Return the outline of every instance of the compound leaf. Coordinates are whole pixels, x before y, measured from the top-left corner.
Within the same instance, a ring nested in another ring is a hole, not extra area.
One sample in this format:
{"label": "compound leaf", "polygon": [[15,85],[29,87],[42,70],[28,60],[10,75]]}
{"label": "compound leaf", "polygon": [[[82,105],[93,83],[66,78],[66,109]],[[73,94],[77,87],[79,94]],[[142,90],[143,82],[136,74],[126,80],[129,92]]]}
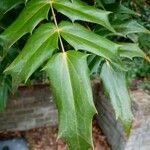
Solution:
{"label": "compound leaf", "polygon": [[55,99],[58,108],[59,114],[59,138],[64,138],[68,144],[70,149],[71,150],[86,150],[93,146],[92,137],[92,118],[96,111],[93,102],[91,87],[88,71],[87,62],[86,58],[88,56],[80,52],[72,51],[68,51],[64,53],[59,53],[53,56],[45,68],[47,72],[49,77],[50,83]]}

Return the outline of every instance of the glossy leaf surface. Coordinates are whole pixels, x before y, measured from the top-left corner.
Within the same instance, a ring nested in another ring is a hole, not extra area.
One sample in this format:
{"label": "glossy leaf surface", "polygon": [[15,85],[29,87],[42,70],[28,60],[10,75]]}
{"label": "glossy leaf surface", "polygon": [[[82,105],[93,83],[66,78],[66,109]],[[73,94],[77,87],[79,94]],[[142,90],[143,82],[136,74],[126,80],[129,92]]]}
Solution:
{"label": "glossy leaf surface", "polygon": [[53,56],[45,68],[48,74],[50,82],[51,87],[54,95],[55,95],[55,99],[59,113],[59,138],[64,138],[67,142],[69,145],[70,150],[88,150],[89,148],[93,146],[92,137],[92,118],[96,111],[93,103],[93,99],[92,95],[91,86],[89,78],[88,69],[86,59],[87,55],[80,53],[82,52],[69,51],[65,53],[59,53]]}
{"label": "glossy leaf surface", "polygon": [[22,80],[27,80],[33,72],[51,56],[53,52],[58,46],[58,33],[54,31],[56,29],[54,25],[50,23],[46,24],[45,24],[38,28],[37,30],[28,41],[26,45],[20,54],[13,62],[5,71],[6,73],[11,74],[14,78],[14,82],[16,83],[21,81]]}
{"label": "glossy leaf surface", "polygon": [[62,22],[59,27],[60,29],[60,33],[65,40],[77,50],[84,50],[92,53],[99,56],[103,57],[111,62],[121,69],[126,70],[125,66],[122,63],[119,57],[118,52],[119,45],[105,38],[94,33],[80,25],[75,23],[73,24],[69,22]]}
{"label": "glossy leaf surface", "polygon": [[117,55],[117,51],[119,47],[119,45],[114,43],[107,39],[102,37],[102,36],[97,35],[80,25],[75,23],[73,24],[69,22],[62,22],[59,27],[61,32],[60,33],[65,40],[77,50],[85,50],[95,54],[103,57],[111,61],[112,60],[116,57],[114,56]]}
{"label": "glossy leaf surface", "polygon": [[53,5],[57,10],[58,11],[70,18],[73,22],[76,20],[80,20],[84,21],[91,22],[99,24],[103,26],[109,30],[113,32],[114,32],[114,30],[110,24],[108,19],[108,15],[111,13],[109,12],[95,8],[91,6],[90,6],[83,2],[79,0],[75,0],[72,2],[68,0],[54,0]]}

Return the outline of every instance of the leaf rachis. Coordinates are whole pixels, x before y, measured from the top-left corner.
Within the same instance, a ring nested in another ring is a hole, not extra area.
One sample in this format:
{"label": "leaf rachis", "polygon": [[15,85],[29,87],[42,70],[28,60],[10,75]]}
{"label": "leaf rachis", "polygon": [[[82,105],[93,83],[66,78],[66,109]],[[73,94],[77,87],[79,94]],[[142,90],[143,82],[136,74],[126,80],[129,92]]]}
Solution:
{"label": "leaf rachis", "polygon": [[65,52],[64,46],[60,35],[60,29],[59,29],[56,17],[53,7],[52,2],[51,0],[50,5],[52,12],[53,17],[56,28],[60,42],[61,48],[63,53],[64,52]]}

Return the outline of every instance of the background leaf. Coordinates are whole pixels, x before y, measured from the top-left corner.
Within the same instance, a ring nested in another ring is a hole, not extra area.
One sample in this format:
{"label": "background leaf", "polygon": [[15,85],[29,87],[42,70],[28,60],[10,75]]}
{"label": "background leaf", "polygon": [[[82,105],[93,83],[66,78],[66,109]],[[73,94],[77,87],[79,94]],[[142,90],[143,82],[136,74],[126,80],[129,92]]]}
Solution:
{"label": "background leaf", "polygon": [[0,112],[4,111],[6,107],[8,96],[8,94],[9,88],[7,84],[7,80],[4,76],[0,76]]}
{"label": "background leaf", "polygon": [[[129,36],[134,36],[134,34],[141,33],[148,34],[149,36],[150,32],[150,31],[143,26],[138,23],[138,22],[134,20],[129,20],[131,21],[126,21],[121,23],[120,24],[118,20],[117,22],[112,24],[112,25],[116,32],[114,33],[112,33],[104,28],[100,28],[96,29],[95,30],[96,33],[102,36],[108,37],[109,36],[121,36],[127,38],[127,37],[130,38],[134,43],[134,39],[133,41],[132,38],[134,38]],[[138,39],[138,35],[136,35],[137,37]]]}
{"label": "background leaf", "polygon": [[116,116],[117,120],[119,118],[122,122],[125,130],[127,134],[129,134],[132,123],[133,115],[132,117],[131,106],[131,101],[127,87],[126,83],[125,72],[124,72],[113,66],[111,66],[108,62],[103,65],[100,76],[101,76],[104,86],[107,92],[110,97],[111,103],[114,109]]}
{"label": "background leaf", "polygon": [[16,6],[22,3],[25,3],[25,0],[0,0],[0,18],[1,20],[2,16],[10,10],[14,8]]}
{"label": "background leaf", "polygon": [[114,25],[113,27],[115,28],[116,32],[122,34],[124,36],[129,35],[127,34],[139,33],[143,33],[150,34],[150,31],[141,25],[136,21],[134,20],[129,21],[124,23],[122,23],[118,25]]}
{"label": "background leaf", "polygon": [[5,110],[8,99],[8,94],[10,93],[11,89],[11,80],[10,76],[4,75],[3,72],[6,67],[12,62],[18,53],[18,49],[17,49],[13,47],[11,48],[10,48],[6,56],[4,58],[3,56],[1,60],[0,61],[0,112]]}
{"label": "background leaf", "polygon": [[88,58],[88,66],[90,70],[90,73],[91,77],[96,78],[94,77],[99,77],[100,72],[102,64],[103,64],[104,60],[104,59],[98,56],[94,55],[90,55]]}
{"label": "background leaf", "polygon": [[96,3],[98,7],[100,7],[104,9],[104,7],[101,1],[102,0],[96,0]]}

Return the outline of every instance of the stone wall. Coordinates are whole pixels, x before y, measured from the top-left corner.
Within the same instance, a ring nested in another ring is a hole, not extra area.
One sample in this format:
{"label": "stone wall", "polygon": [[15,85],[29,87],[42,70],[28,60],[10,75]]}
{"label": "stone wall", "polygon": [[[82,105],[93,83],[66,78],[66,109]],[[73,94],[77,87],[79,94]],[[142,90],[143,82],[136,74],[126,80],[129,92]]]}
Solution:
{"label": "stone wall", "polygon": [[5,111],[6,112],[0,113],[0,130],[22,130],[31,129],[37,127],[45,126],[49,125],[53,126],[57,124],[57,113],[56,108],[53,102],[53,99],[50,93],[49,86],[37,85],[36,86],[26,87],[20,87],[18,92],[14,95],[16,96],[11,96],[10,101],[9,99],[8,105]]}
{"label": "stone wall", "polygon": [[114,112],[110,104],[110,102],[104,95],[102,89],[98,84],[96,88],[97,93],[94,94],[96,94],[95,99],[96,106],[98,110],[98,116],[97,116],[99,124],[103,132],[106,136],[110,145],[111,145],[112,149],[113,150],[150,150],[150,95],[142,91],[138,90],[131,93],[131,96],[133,100],[133,107],[134,119],[130,136],[127,138],[119,121],[116,121],[115,118]]}

